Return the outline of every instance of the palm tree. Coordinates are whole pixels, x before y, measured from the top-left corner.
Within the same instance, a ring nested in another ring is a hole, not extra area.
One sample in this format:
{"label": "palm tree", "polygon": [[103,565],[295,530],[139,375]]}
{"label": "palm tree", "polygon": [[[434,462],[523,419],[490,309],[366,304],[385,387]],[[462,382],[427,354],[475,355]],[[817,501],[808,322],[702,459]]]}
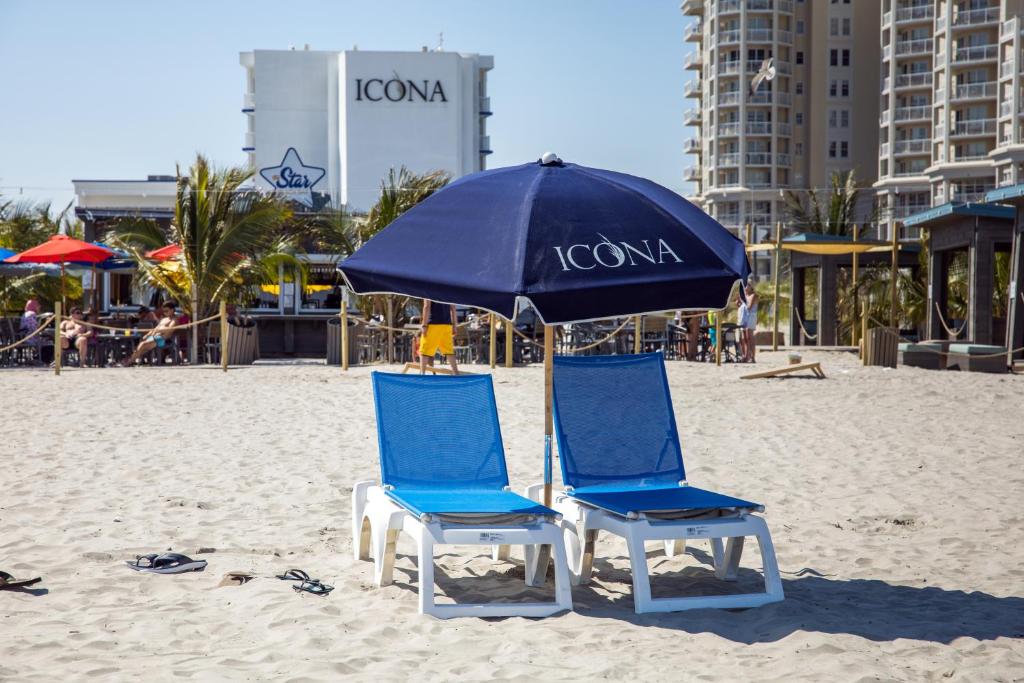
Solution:
{"label": "palm tree", "polygon": [[850,170],[845,175],[837,172],[832,175],[828,192],[824,194],[818,190],[808,190],[804,197],[793,190],[787,190],[784,197],[788,216],[791,223],[800,227],[802,231],[830,235],[842,236],[852,234],[856,208],[859,192],[854,171]]}
{"label": "palm tree", "polygon": [[[277,196],[264,194],[244,185],[254,173],[238,168],[216,169],[203,155],[198,155],[186,177],[178,169],[174,216],[168,234],[153,220],[126,219],[115,225],[110,235],[111,243],[129,252],[144,281],[168,292],[196,319],[209,315],[220,300],[239,302],[262,284],[278,283],[279,266],[303,270],[297,257],[294,238],[281,233],[282,224],[292,215],[284,200]],[[180,245],[182,252],[174,269],[151,262],[144,253],[168,243]]]}

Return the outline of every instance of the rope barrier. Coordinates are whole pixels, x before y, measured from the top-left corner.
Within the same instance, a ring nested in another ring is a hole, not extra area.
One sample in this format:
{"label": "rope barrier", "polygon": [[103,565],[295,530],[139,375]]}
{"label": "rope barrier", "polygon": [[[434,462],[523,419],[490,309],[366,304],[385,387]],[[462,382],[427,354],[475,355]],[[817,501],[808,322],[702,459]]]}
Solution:
{"label": "rope barrier", "polygon": [[816,341],[818,338],[818,334],[812,335],[809,333],[803,323],[802,316],[801,316],[798,308],[794,307],[794,312],[795,312],[797,321],[801,329],[806,337],[812,341]]}
{"label": "rope barrier", "polygon": [[947,333],[956,339],[966,328],[969,321],[965,319],[959,330],[953,331],[947,324],[939,306],[939,302],[935,301],[934,303],[936,311],[938,315],[938,320]]}
{"label": "rope barrier", "polygon": [[574,353],[590,349],[605,343],[609,341],[625,328],[628,324],[632,322],[632,318],[627,317],[620,326],[610,333],[605,337],[593,343],[580,347],[575,347],[567,350],[570,353]]}
{"label": "rope barrier", "polygon": [[[932,353],[938,355],[976,358],[979,359],[1000,357],[1024,352],[1024,347],[1020,347],[1011,350],[985,354],[972,354],[964,352],[943,351],[927,348],[915,349],[915,352],[919,352]],[[929,342],[915,342],[902,336],[895,332],[888,326],[869,316],[869,321],[875,323],[886,334],[906,343],[920,344]]]}
{"label": "rope barrier", "polygon": [[36,336],[40,334],[49,326],[54,322],[55,318],[51,317],[38,326],[32,333],[10,345],[0,347],[0,353],[5,352],[23,345]]}
{"label": "rope barrier", "polygon": [[[116,327],[91,322],[83,320],[81,321],[74,321],[70,318],[65,318],[66,321],[72,321],[76,324],[83,325],[89,327],[109,330],[122,333],[130,329],[137,329],[141,332],[148,332],[156,328],[138,328]],[[174,331],[187,329],[221,318],[219,313],[201,320],[184,324],[174,326]]]}

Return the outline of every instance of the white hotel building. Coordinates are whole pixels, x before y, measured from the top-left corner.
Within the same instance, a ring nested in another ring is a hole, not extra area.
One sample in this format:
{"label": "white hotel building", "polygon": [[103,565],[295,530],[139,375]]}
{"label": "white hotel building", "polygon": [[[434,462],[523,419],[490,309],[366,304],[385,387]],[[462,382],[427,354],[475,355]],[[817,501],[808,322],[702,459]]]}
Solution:
{"label": "white hotel building", "polygon": [[350,210],[365,211],[376,201],[381,181],[391,169],[403,165],[416,172],[444,169],[456,177],[484,169],[491,150],[485,124],[492,111],[487,93],[487,72],[494,67],[492,56],[423,50],[419,52],[321,51],[305,50],[257,50],[241,53],[240,62],[247,74],[242,110],[247,119],[244,147],[259,186],[291,193],[298,202],[318,207],[328,200],[346,205]]}

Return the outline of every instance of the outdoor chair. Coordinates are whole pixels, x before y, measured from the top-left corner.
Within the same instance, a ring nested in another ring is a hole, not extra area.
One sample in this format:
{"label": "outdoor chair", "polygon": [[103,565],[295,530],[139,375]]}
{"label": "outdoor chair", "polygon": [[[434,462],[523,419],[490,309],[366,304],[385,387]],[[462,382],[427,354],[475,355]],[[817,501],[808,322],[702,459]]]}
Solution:
{"label": "outdoor chair", "polygon": [[[752,607],[783,600],[783,590],[770,533],[763,518],[752,513],[764,511],[761,505],[688,485],[661,353],[622,356],[558,357],[554,359],[554,421],[565,493],[556,495],[554,507],[578,530],[576,535],[568,534],[571,571],[576,582],[588,583],[600,530],[623,537],[627,543],[632,570],[634,604],[636,613],[675,611],[706,607],[731,608]],[[686,539],[710,540],[716,578],[736,581],[745,536],[757,537],[763,562],[764,592],[707,596],[652,598],[644,541],[662,541],[668,557],[684,553]],[[531,497],[539,496],[539,486],[529,489]]]}
{"label": "outdoor chair", "polygon": [[[378,430],[381,483],[362,481],[353,486],[353,546],[357,559],[374,559],[376,586],[391,584],[399,532],[407,533],[418,544],[419,612],[439,617],[545,616],[572,609],[570,579],[559,515],[553,510],[510,491],[491,376],[424,377],[374,372],[372,376]],[[527,566],[544,566],[544,573],[525,572],[527,586],[544,585],[549,554],[555,565],[555,600],[551,602],[508,602],[436,604],[434,597],[434,546],[443,544],[491,546],[495,559],[507,559],[510,545],[526,545]]]}

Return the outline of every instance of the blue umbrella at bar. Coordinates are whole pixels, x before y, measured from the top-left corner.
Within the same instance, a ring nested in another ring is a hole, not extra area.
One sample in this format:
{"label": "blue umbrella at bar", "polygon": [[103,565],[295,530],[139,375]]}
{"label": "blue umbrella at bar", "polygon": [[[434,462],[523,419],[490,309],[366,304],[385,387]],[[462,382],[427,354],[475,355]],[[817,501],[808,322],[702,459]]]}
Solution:
{"label": "blue umbrella at bar", "polygon": [[743,243],[703,211],[667,188],[635,176],[562,162],[550,152],[537,162],[479,172],[457,180],[408,210],[338,266],[350,287],[357,294],[393,293],[482,308],[512,320],[525,303],[531,305],[545,324],[546,416],[545,433],[545,499],[550,504],[551,368],[553,341],[550,325],[679,309],[723,309],[735,284],[749,277],[750,270]]}
{"label": "blue umbrella at bar", "polygon": [[31,263],[5,263],[7,259],[17,254],[17,252],[4,248],[0,248],[0,276],[13,276],[24,275],[32,273],[41,272],[54,277],[60,277],[60,266],[53,264]]}

